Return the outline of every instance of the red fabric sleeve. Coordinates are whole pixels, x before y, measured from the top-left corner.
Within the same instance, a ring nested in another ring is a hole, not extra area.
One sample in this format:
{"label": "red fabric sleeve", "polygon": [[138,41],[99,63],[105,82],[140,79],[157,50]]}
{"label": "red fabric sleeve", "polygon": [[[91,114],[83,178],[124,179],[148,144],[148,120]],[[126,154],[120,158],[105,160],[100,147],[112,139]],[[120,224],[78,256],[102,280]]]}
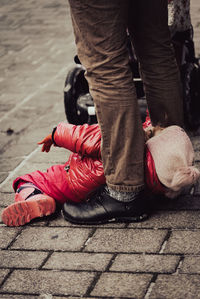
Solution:
{"label": "red fabric sleeve", "polygon": [[77,126],[75,125],[70,124],[66,122],[62,122],[58,124],[58,125],[54,135],[54,140],[57,146],[66,148],[67,149],[73,152],[77,153],[81,155],[92,156],[90,157],[100,158],[100,154],[101,136],[100,129],[98,124],[90,125],[86,124]]}

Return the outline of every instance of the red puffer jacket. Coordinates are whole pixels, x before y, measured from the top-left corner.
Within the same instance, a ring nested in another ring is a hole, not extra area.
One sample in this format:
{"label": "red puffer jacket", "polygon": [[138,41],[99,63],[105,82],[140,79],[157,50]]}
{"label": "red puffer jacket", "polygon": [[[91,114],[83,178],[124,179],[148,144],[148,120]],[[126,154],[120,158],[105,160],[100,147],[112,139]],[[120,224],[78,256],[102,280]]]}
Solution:
{"label": "red puffer jacket", "polygon": [[[65,148],[73,152],[66,163],[61,165],[54,165],[45,172],[42,172],[38,170],[29,174],[16,178],[13,185],[15,192],[19,183],[23,181],[26,182],[31,182],[34,184],[45,193],[61,203],[63,203],[70,200],[78,202],[85,199],[89,193],[96,189],[103,184],[105,184],[105,179],[101,157],[100,149],[101,143],[101,135],[99,126],[97,124],[91,125],[86,124],[81,126],[77,126],[64,122],[58,123],[58,125],[54,133],[53,138],[57,146]],[[153,160],[151,154],[147,148],[146,155],[145,170],[146,181],[149,188],[155,193],[162,193],[162,187],[157,177]]]}
{"label": "red puffer jacket", "polygon": [[73,152],[66,163],[61,165],[54,165],[48,168],[46,172],[42,172],[38,170],[28,174],[26,174],[15,179],[13,183],[13,187],[15,192],[20,182],[30,182],[34,184],[45,193],[61,203],[63,203],[70,200],[78,202],[85,199],[88,194],[102,185],[105,184],[105,178],[101,158],[100,151],[101,137],[100,130],[98,125],[87,125],[77,126],[64,122],[60,122],[57,127],[54,134],[54,140],[57,146],[65,148]]}
{"label": "red puffer jacket", "polygon": [[54,140],[57,146],[65,148],[73,152],[70,156],[68,161],[65,166],[66,172],[66,178],[69,186],[73,194],[74,194],[81,199],[85,198],[87,194],[99,187],[100,185],[105,184],[105,180],[102,162],[101,161],[100,147],[101,143],[101,135],[99,127],[97,124],[93,125],[83,124],[85,125],[77,126],[63,122],[58,125],[54,135]]}

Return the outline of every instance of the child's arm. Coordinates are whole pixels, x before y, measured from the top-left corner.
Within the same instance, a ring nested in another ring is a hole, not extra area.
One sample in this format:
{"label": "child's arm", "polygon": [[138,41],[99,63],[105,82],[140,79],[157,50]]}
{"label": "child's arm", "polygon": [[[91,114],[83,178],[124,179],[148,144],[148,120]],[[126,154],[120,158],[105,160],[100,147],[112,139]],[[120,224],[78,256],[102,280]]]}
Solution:
{"label": "child's arm", "polygon": [[101,135],[99,126],[97,124],[91,125],[86,124],[77,126],[64,122],[60,122],[50,135],[46,136],[42,141],[38,142],[38,144],[42,144],[42,152],[49,152],[52,145],[63,147],[73,152],[78,153],[82,155],[86,155],[99,158],[100,157],[100,153]]}
{"label": "child's arm", "polygon": [[58,147],[63,147],[73,152],[74,152],[78,153],[82,155],[86,155],[96,157],[100,157],[100,152],[101,136],[100,129],[98,125],[99,124],[90,125],[86,124],[77,126],[75,125],[70,124],[66,122],[60,122],[57,127],[52,134],[52,139],[55,145],[60,146]]}

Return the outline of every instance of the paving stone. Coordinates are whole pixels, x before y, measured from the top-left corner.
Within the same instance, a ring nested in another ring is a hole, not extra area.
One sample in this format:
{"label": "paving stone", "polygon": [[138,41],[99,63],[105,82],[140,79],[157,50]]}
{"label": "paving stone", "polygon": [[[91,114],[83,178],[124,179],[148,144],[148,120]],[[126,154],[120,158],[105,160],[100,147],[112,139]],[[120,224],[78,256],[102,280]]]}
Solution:
{"label": "paving stone", "polygon": [[0,274],[0,284],[1,284],[6,276],[9,272],[9,270],[7,269],[1,269]]}
{"label": "paving stone", "polygon": [[76,251],[80,250],[86,241],[92,229],[82,228],[65,228],[63,231],[63,228],[45,227],[27,227],[21,234],[12,246],[12,249],[20,249],[54,250],[72,250]]}
{"label": "paving stone", "polygon": [[180,271],[178,272],[182,273],[195,274],[200,274],[200,256],[196,256],[192,255],[193,256],[185,256],[180,268]]}
{"label": "paving stone", "polygon": [[[6,295],[7,294],[1,294],[1,299],[36,299],[36,298],[38,299],[39,298],[41,297],[36,296],[28,295],[19,295],[13,294],[15,295],[10,294]],[[42,299],[52,299],[52,296],[51,298],[49,297],[50,298],[46,297],[47,298],[43,297],[43,298],[42,297],[40,298]]]}
{"label": "paving stone", "polygon": [[19,228],[2,227],[0,229],[0,248],[3,249],[7,248],[7,247],[11,242],[13,239],[17,234],[19,230]]}
{"label": "paving stone", "polygon": [[143,222],[137,223],[133,223],[129,224],[130,229],[131,228],[161,228],[191,228],[189,229],[196,228],[200,228],[200,222],[199,211],[171,211],[165,210],[163,211],[159,211],[154,213],[150,218]]}
{"label": "paving stone", "polygon": [[[25,134],[19,138],[18,142],[22,144],[34,144],[36,149],[37,147],[39,150],[40,146],[39,147],[38,142],[45,138],[48,135],[53,132],[52,131],[54,126],[54,123],[50,125],[49,124],[44,122],[43,117],[41,117],[41,125],[40,122],[36,125],[34,125],[34,128],[27,128],[26,134]],[[44,156],[44,153],[43,154]]]}
{"label": "paving stone", "polygon": [[39,65],[35,72],[36,76],[38,76],[49,77],[47,76],[53,77],[60,71],[60,67],[58,63],[52,63],[50,60],[48,63],[44,63],[41,65]]}
{"label": "paving stone", "polygon": [[19,143],[19,139],[16,143],[16,141],[13,142],[12,147],[8,147],[5,152],[4,152],[2,156],[5,158],[8,157],[23,157],[31,153],[36,148],[36,144],[34,142],[26,144]]}
{"label": "paving stone", "polygon": [[[13,172],[13,176],[11,173],[11,177],[8,178],[10,179],[6,178],[6,181],[3,181],[0,187],[0,192],[5,193],[11,193],[13,192],[13,188],[12,186],[14,179],[19,175],[15,175]],[[14,199],[14,192],[13,194],[13,201]]]}
{"label": "paving stone", "polygon": [[2,171],[6,172],[11,171],[15,168],[22,162],[23,158],[21,157],[16,157],[18,158],[12,157],[14,158],[0,158],[1,171]]}
{"label": "paving stone", "polygon": [[64,253],[53,253],[53,254],[45,264],[42,268],[49,269],[54,269],[75,270],[81,270],[88,271],[86,270],[95,271],[105,271],[106,267],[110,261],[112,257],[112,255],[111,254],[79,253],[66,252]]}
{"label": "paving stone", "polygon": [[14,192],[8,193],[4,193],[0,192],[0,206],[5,207],[6,207],[14,202]]}
{"label": "paving stone", "polygon": [[4,208],[5,207],[0,207],[0,220],[1,226],[5,226],[4,225],[1,218],[2,212]]}
{"label": "paving stone", "polygon": [[182,298],[189,299],[196,299],[200,298],[200,276],[198,275],[187,275],[181,274],[179,275],[159,275],[154,286],[151,294],[149,298],[152,299],[159,299],[163,298],[172,299],[184,299]]}
{"label": "paving stone", "polygon": [[200,232],[199,230],[195,231],[189,230],[176,230],[178,231],[173,231],[166,245],[166,247],[164,250],[165,253],[175,253],[194,254],[199,254],[200,252]]}
{"label": "paving stone", "polygon": [[131,272],[146,272],[167,273],[171,273],[175,272],[175,271],[180,259],[181,258],[177,256],[167,255],[141,254],[119,254],[115,259],[110,269],[110,271]]}
{"label": "paving stone", "polygon": [[12,192],[13,190],[12,186],[14,179],[25,174],[36,171],[36,170],[40,170],[41,171],[46,172],[47,169],[53,165],[50,163],[45,162],[43,163],[34,163],[28,162],[24,164],[17,169],[12,173],[10,178],[7,182],[6,184],[2,184],[0,188],[0,191],[5,193],[8,192]]}
{"label": "paving stone", "polygon": [[47,163],[46,162],[50,163],[50,165],[60,164],[64,164],[68,159],[71,152],[65,149],[64,149],[57,147],[52,147],[50,152],[48,153],[41,152],[39,151],[37,155],[35,155],[29,160],[31,164],[32,163],[38,163],[38,164],[43,162]]}
{"label": "paving stone", "polygon": [[117,228],[123,228],[127,225],[124,223],[111,223],[95,225],[83,225],[73,224],[67,221],[60,215],[59,216],[51,220],[49,224],[50,227],[61,226],[79,227],[94,228],[96,227],[97,228],[103,227],[116,229]]}
{"label": "paving stone", "polygon": [[[64,299],[67,297],[60,297],[54,296],[53,299],[55,298],[56,299]],[[95,299],[98,297],[84,297],[84,299]],[[70,299],[76,299],[81,297],[70,296]],[[118,299],[120,298],[116,298],[114,299]],[[45,298],[44,297],[44,299],[45,299]]]}
{"label": "paving stone", "polygon": [[[61,78],[60,77],[59,82],[57,78],[57,89],[55,90],[50,92],[48,88],[45,88],[40,90],[40,94],[33,97],[31,101],[28,103],[27,110],[30,106],[30,109],[37,109],[38,113],[39,116],[40,114],[40,117],[46,117],[44,109],[53,109],[54,106],[58,99],[63,99],[62,89],[58,86],[61,85],[62,84],[63,86],[63,78]],[[32,80],[31,76],[30,78],[27,78],[26,83],[28,83],[29,81],[27,80],[30,80],[30,84],[31,84]],[[33,127],[35,127],[35,125],[40,125],[40,123],[36,122],[34,124],[33,122]],[[60,101],[60,106],[63,107],[63,102]],[[55,80],[52,80],[52,84],[55,84]]]}
{"label": "paving stone", "polygon": [[64,271],[61,273],[58,271],[20,270],[15,270],[7,280],[3,286],[1,291],[5,292],[29,294],[38,294],[45,293],[60,295],[84,295],[91,282],[94,277],[94,273],[80,272],[72,272],[74,271],[66,272]]}
{"label": "paving stone", "polygon": [[136,229],[101,229],[99,228],[92,237],[87,243],[85,250],[87,251],[102,252],[158,252],[160,249],[162,243],[167,232],[164,230],[158,230]]}
{"label": "paving stone", "polygon": [[192,143],[195,148],[194,150],[195,150],[196,153],[196,150],[200,149],[200,143],[199,136],[192,136],[191,139]]}
{"label": "paving stone", "polygon": [[75,227],[78,225],[72,224],[64,219],[62,215],[61,214],[51,220],[48,225],[50,227]]}
{"label": "paving stone", "polygon": [[198,144],[196,141],[195,148],[195,162],[199,162],[200,160],[200,150],[199,152],[200,148],[200,143],[198,140]]}
{"label": "paving stone", "polygon": [[0,98],[1,105],[0,118],[0,120],[3,116],[4,118],[5,113],[13,108],[13,104],[11,103],[6,102],[6,103],[3,102],[3,98]]}
{"label": "paving stone", "polygon": [[195,197],[199,198],[200,196],[200,178],[195,185],[194,190]]}
{"label": "paving stone", "polygon": [[157,200],[154,207],[155,211],[154,213],[156,216],[157,210],[162,210],[160,211],[166,210],[171,212],[172,210],[179,211],[183,210],[185,211],[192,210],[190,211],[198,210],[200,209],[200,205],[199,196],[184,195],[176,199],[171,200],[162,198],[161,200]]}
{"label": "paving stone", "polygon": [[33,252],[25,251],[16,251],[10,250],[6,251],[2,250],[0,256],[0,264],[2,268],[31,268],[35,269],[39,267],[42,263],[45,258],[47,257],[48,253],[49,252],[43,252],[37,251]]}
{"label": "paving stone", "polygon": [[28,226],[35,227],[45,227],[47,226],[49,221],[51,221],[51,217],[54,217],[54,214],[48,216],[46,216],[39,218],[34,219],[29,223],[25,226],[30,227]]}
{"label": "paving stone", "polygon": [[18,176],[24,175],[24,174],[32,172],[38,170],[45,172],[48,168],[52,166],[52,163],[49,163],[45,161],[43,162],[36,163],[36,162],[34,163],[27,161],[25,165],[18,170],[17,171],[15,175],[15,179]]}
{"label": "paving stone", "polygon": [[[18,111],[19,115],[15,115],[13,114],[2,121],[1,122],[1,130],[6,134],[7,131],[12,130],[14,134],[20,135],[18,134],[26,129],[31,123],[31,118],[29,118],[25,117],[25,113],[26,112],[22,113],[22,110],[20,114]],[[23,119],[23,122],[19,122],[19,117]],[[11,138],[9,135],[9,139]]]}
{"label": "paving stone", "polygon": [[103,298],[107,296],[118,297],[126,297],[138,299],[139,298],[143,299],[152,276],[148,274],[139,275],[139,274],[116,273],[103,273],[91,294],[93,296],[102,296]]}
{"label": "paving stone", "polygon": [[0,172],[0,183],[1,183],[6,179],[9,174],[8,172]]}
{"label": "paving stone", "polygon": [[8,148],[8,146],[12,140],[12,137],[5,132],[2,132],[1,130],[0,135],[0,152],[3,152],[4,151],[7,146]]}
{"label": "paving stone", "polygon": [[[194,162],[196,163],[194,164],[196,168],[200,171],[200,160]],[[199,135],[200,135],[200,134],[199,133]]]}

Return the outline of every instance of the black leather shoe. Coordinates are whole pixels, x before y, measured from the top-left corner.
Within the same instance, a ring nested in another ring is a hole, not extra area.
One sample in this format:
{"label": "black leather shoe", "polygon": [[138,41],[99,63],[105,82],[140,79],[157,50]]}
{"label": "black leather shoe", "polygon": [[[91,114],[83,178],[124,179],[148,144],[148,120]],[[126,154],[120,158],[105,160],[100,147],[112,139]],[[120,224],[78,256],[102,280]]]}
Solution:
{"label": "black leather shoe", "polygon": [[104,188],[99,188],[95,193],[91,194],[86,202],[80,203],[68,202],[63,205],[62,212],[65,219],[70,222],[78,224],[98,224],[110,222],[137,222],[145,220],[148,216],[147,211],[147,204],[149,199],[149,195],[146,190],[142,190],[136,195],[135,199],[129,202],[122,202],[112,198]]}

